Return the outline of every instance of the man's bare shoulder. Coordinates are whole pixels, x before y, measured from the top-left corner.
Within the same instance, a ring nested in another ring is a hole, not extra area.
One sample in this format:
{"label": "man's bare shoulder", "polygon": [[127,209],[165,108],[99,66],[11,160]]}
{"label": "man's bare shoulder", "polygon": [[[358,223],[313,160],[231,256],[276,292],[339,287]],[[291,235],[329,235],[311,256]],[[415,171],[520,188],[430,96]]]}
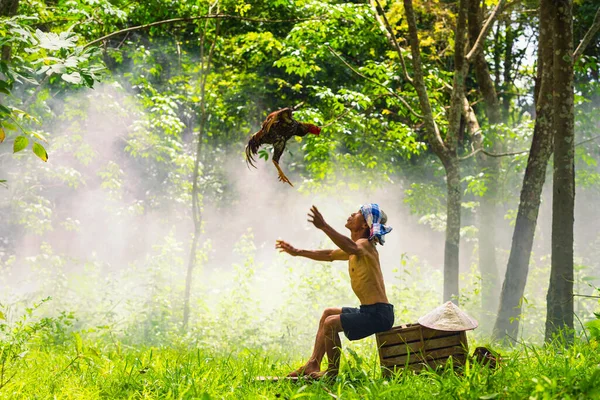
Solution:
{"label": "man's bare shoulder", "polygon": [[355,242],[358,247],[359,248],[361,253],[366,253],[371,254],[376,252],[375,245],[374,247],[373,243],[366,238],[360,238]]}

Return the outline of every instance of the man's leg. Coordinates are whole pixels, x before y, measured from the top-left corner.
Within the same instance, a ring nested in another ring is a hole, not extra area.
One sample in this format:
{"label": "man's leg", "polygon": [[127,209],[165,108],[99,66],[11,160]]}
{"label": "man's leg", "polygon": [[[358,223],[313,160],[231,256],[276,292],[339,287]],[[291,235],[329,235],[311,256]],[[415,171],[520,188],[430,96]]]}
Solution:
{"label": "man's leg", "polygon": [[317,371],[310,373],[310,377],[315,378],[322,378],[323,376],[332,377],[336,377],[339,371],[341,352],[341,341],[339,336],[339,332],[343,331],[340,314],[327,317],[323,325],[323,329],[325,340],[325,349],[328,359],[328,368],[324,371]]}
{"label": "man's leg", "polygon": [[305,374],[306,375],[320,371],[320,365],[326,351],[324,326],[327,319],[332,316],[337,316],[339,319],[339,314],[341,314],[342,310],[341,308],[326,308],[322,314],[316,336],[312,355],[311,356],[305,365],[290,373],[288,376],[293,377]]}

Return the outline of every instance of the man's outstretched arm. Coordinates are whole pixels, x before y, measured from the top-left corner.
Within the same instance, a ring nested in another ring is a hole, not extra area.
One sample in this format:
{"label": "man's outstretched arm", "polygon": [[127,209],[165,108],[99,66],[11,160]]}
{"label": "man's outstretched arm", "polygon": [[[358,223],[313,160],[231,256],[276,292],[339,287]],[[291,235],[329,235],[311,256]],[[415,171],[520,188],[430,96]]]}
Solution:
{"label": "man's outstretched arm", "polygon": [[349,254],[355,255],[360,253],[360,247],[350,238],[341,234],[334,229],[326,223],[322,215],[317,208],[313,205],[310,211],[313,214],[309,214],[309,222],[313,223],[315,227],[321,230],[342,250],[346,253]]}
{"label": "man's outstretched arm", "polygon": [[308,258],[317,261],[327,261],[329,262],[339,260],[348,260],[350,256],[341,249],[329,250],[305,250],[297,249],[292,246],[288,243],[282,240],[276,240],[276,247],[280,252],[284,252],[289,254],[293,256],[300,256]]}

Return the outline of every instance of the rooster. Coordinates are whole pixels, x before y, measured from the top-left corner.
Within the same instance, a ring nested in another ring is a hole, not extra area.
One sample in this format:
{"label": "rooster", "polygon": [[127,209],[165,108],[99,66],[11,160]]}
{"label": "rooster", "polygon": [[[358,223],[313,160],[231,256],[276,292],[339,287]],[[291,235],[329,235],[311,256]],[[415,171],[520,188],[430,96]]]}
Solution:
{"label": "rooster", "polygon": [[293,136],[303,137],[309,133],[319,135],[321,128],[312,124],[298,122],[292,118],[293,108],[285,108],[273,112],[267,116],[266,120],[263,122],[260,130],[251,136],[249,141],[245,149],[247,163],[256,168],[253,156],[257,154],[259,147],[264,144],[272,144],[274,149],[272,161],[278,171],[280,181],[293,185],[285,175],[279,165],[279,160],[285,148],[287,141]]}

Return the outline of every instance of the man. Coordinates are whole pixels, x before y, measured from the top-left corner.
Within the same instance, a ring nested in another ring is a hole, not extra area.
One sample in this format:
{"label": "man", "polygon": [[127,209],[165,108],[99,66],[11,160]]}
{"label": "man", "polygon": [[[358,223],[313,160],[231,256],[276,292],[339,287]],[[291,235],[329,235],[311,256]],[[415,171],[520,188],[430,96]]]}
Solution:
{"label": "man", "polygon": [[[345,227],[350,230],[350,238],[339,233],[326,223],[318,209],[314,206],[310,209],[309,220],[317,228],[323,231],[339,248],[334,250],[300,250],[281,240],[276,241],[276,248],[293,256],[302,256],[318,261],[349,260],[349,274],[352,288],[361,303],[360,308],[343,307],[325,309],[320,320],[312,355],[305,365],[287,375],[292,377],[303,375],[317,379],[324,376],[336,377],[339,370],[341,347],[339,332],[343,331],[349,340],[358,340],[378,332],[389,330],[393,325],[394,320],[393,307],[387,300],[376,244],[384,244],[384,235],[390,232],[392,228],[384,225],[387,221],[387,217],[376,203],[364,205],[347,219]],[[324,371],[320,371],[320,364],[326,352],[328,360],[328,368]]]}

